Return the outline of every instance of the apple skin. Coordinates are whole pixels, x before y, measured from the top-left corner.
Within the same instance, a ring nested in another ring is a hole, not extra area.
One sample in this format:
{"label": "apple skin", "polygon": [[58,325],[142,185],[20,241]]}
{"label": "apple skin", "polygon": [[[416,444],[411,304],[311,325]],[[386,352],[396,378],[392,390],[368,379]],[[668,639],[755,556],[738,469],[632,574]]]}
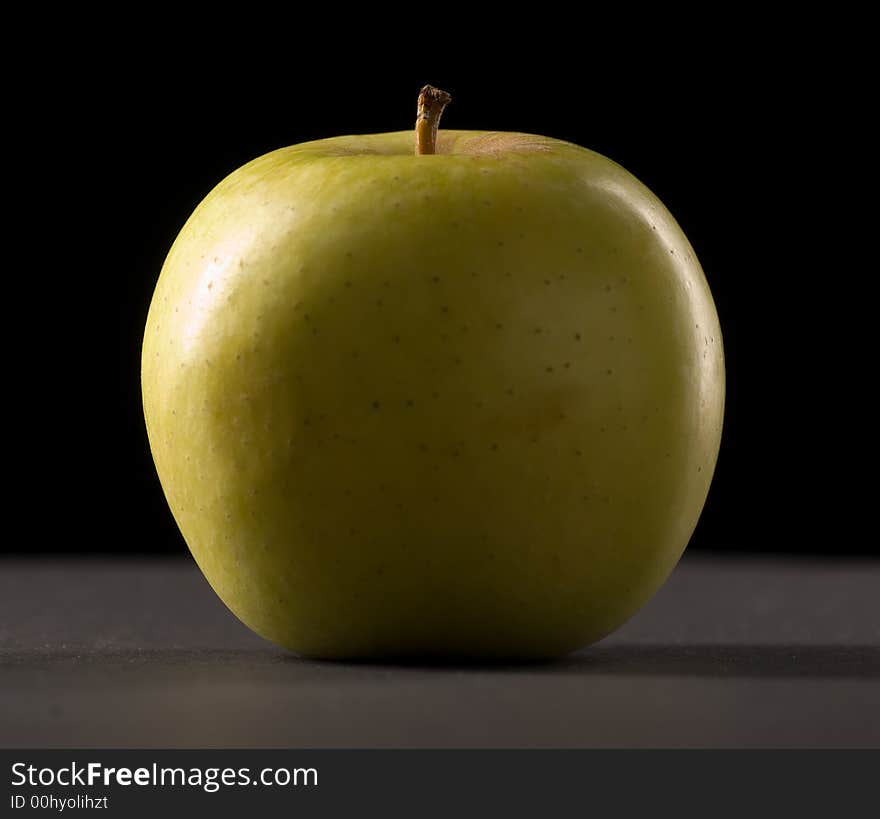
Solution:
{"label": "apple skin", "polygon": [[667,578],[688,543],[707,496],[720,444],[725,386],[721,332],[712,296],[693,249],[664,205],[625,169],[596,153],[565,142],[526,134],[444,131],[436,155],[415,156],[412,132],[333,138],[280,149],[254,160],[228,176],[200,204],[177,237],[162,270],[148,316],[142,358],[143,402],[150,445],[167,502],[196,561],[224,603],[255,632],[301,655],[328,658],[434,655],[510,658],[557,657],[602,638],[634,614]]}

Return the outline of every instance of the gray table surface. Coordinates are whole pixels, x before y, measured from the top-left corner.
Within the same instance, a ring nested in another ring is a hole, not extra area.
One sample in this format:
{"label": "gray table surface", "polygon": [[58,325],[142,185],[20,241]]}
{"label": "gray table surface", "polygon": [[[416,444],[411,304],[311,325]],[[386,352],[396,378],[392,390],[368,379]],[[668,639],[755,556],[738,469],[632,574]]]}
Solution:
{"label": "gray table surface", "polygon": [[660,592],[629,623],[597,645],[555,663],[518,666],[449,666],[333,663],[302,660],[253,636],[218,600],[191,560],[7,559],[0,561],[0,747],[23,747],[880,747],[880,561],[824,562],[687,555]]}

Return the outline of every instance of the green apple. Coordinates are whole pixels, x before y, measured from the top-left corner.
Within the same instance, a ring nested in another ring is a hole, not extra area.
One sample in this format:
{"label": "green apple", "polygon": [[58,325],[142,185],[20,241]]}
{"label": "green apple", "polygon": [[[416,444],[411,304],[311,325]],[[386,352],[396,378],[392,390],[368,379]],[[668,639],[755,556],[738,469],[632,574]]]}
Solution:
{"label": "green apple", "polygon": [[168,254],[150,308],[143,347],[142,386],[148,436],[161,484],[181,532],[208,581],[231,610],[255,632],[302,655],[330,658],[423,654],[517,657],[556,657],[598,640],[628,619],[668,577],[692,534],[706,498],[720,444],[725,386],[721,331],[709,287],[690,243],[659,199],[622,167],[594,152],[553,138],[517,133],[446,131],[414,152],[412,132],[331,138],[276,150],[237,169],[210,192],[186,223]]}

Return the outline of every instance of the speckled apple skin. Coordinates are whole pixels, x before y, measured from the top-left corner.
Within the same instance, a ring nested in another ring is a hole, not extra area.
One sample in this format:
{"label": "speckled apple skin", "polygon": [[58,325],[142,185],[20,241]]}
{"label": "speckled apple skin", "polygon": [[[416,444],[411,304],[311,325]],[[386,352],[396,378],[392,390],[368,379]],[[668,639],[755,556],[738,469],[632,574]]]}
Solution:
{"label": "speckled apple skin", "polygon": [[415,654],[526,658],[560,656],[604,637],[638,610],[669,575],[688,542],[705,502],[720,443],[725,387],[721,333],[713,300],[694,251],[670,213],[646,187],[610,159],[572,144],[531,135],[446,131],[436,155],[414,156],[411,132],[329,139],[276,150],[236,170],[205,198],[182,229],[162,269],[147,320],[142,363],[143,402],[150,444],[167,502],[195,559],[221,600],[255,632],[302,655],[329,659]]}

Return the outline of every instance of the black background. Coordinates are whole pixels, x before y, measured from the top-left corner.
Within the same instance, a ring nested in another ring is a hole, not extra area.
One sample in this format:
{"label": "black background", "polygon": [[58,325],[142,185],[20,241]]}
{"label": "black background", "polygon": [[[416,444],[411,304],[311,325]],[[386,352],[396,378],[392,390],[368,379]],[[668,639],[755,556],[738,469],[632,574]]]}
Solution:
{"label": "black background", "polygon": [[221,178],[257,155],[287,144],[336,135],[412,128],[416,94],[425,81],[447,89],[454,98],[443,119],[445,127],[526,131],[569,140],[612,157],[648,185],[670,209],[695,247],[716,300],[725,343],[728,396],[722,449],[711,493],[691,545],[692,549],[841,555],[878,552],[851,522],[859,482],[842,459],[860,417],[848,411],[857,401],[840,343],[839,304],[824,257],[832,212],[841,206],[823,187],[842,165],[828,139],[831,121],[838,136],[850,128],[841,87],[831,78],[821,52],[789,48],[755,25],[724,40],[715,25],[702,20],[700,33],[680,31],[674,40],[649,32],[637,43],[610,30],[565,43],[535,34],[543,49],[540,58],[525,49],[526,30],[490,56],[483,42],[463,47],[400,48],[393,56],[377,46],[353,53],[322,32],[307,51],[308,30],[297,30],[297,48],[279,49],[227,28],[224,40],[155,38],[139,49],[117,37],[41,54],[49,70],[16,87],[18,151],[9,161],[9,175],[25,182],[16,201],[26,251],[19,283],[25,293],[6,304],[14,341],[6,375],[26,434],[11,433],[13,447],[23,447],[19,478],[28,527],[3,546],[12,553],[186,553],[153,470],[141,413],[138,357],[149,300],[167,250],[194,207]]}

